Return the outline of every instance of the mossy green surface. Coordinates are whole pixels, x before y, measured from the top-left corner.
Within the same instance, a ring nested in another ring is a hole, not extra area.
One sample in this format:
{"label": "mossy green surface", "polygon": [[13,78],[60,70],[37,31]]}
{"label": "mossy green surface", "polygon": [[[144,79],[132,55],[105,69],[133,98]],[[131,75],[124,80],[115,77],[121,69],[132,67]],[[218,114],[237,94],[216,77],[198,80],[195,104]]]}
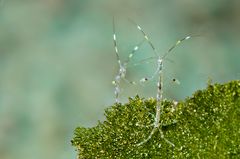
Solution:
{"label": "mossy green surface", "polygon": [[105,159],[120,158],[126,159],[135,158],[200,158],[214,158],[218,159],[227,158],[240,158],[240,81],[234,81],[224,84],[220,84],[208,85],[208,89],[198,91],[191,97],[175,105],[170,101],[166,100],[161,103],[165,106],[161,117],[162,125],[162,130],[166,139],[175,144],[174,148],[162,138],[160,133],[157,130],[150,140],[141,146],[137,146],[137,144],[147,138],[151,131],[154,118],[156,102],[154,98],[147,99],[139,98],[138,96],[133,99],[129,99],[129,102],[125,104],[116,104],[108,108],[105,112],[106,120],[103,122],[99,122],[97,126],[92,128],[88,128],[80,127],[76,128],[74,137],[72,143],[76,148],[78,152],[78,157],[86,159],[91,158],[101,158]]}

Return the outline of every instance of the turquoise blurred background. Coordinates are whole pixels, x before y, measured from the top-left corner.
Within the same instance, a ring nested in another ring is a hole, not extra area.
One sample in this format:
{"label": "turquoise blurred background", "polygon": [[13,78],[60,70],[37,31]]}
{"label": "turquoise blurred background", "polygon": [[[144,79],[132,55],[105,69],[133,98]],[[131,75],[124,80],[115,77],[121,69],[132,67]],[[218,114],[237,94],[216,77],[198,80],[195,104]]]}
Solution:
{"label": "turquoise blurred background", "polygon": [[[125,59],[136,44],[143,39],[142,35],[137,31],[135,26],[126,19],[131,18],[143,28],[161,55],[180,38],[190,34],[200,34],[201,36],[187,41],[176,48],[165,63],[164,97],[176,100],[182,100],[198,89],[202,89],[206,87],[207,80],[210,79],[214,82],[225,82],[240,78],[240,0],[217,0],[213,1],[205,0],[170,0],[166,1],[156,0],[78,0],[0,0],[0,159],[64,159],[76,158],[76,153],[70,143],[75,127],[80,126],[90,127],[96,125],[98,120],[104,120],[104,109],[114,103],[114,88],[111,83],[118,69],[112,38],[112,16],[115,15],[116,23],[116,31],[121,59]],[[156,90],[154,81],[141,86],[131,86],[127,84],[123,84],[121,96],[121,101],[126,102],[128,97],[138,94],[143,97],[155,96]],[[152,73],[156,66],[153,62],[149,64],[144,63],[135,67],[130,67],[127,76],[133,81]],[[139,51],[131,62],[132,64],[142,59],[153,56],[153,51],[146,43],[141,46]],[[182,84],[177,86],[171,82],[171,78],[177,78]]]}

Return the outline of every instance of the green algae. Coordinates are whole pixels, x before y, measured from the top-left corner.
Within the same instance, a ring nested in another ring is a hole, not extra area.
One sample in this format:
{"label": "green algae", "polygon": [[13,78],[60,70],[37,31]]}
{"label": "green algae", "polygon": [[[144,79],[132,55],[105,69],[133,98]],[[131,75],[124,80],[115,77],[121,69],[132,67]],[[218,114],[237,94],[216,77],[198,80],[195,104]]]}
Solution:
{"label": "green algae", "polygon": [[184,101],[180,102],[175,106],[172,101],[167,100],[163,101],[164,109],[161,116],[162,130],[166,139],[174,143],[175,147],[173,147],[162,138],[158,130],[148,142],[138,147],[137,144],[147,138],[152,130],[153,126],[156,102],[154,98],[147,99],[141,98],[137,96],[132,99],[130,98],[128,103],[124,104],[116,104],[105,110],[106,121],[99,122],[97,126],[92,128],[88,128],[80,127],[76,128],[72,142],[73,146],[77,149],[79,158],[102,158],[106,159],[119,158],[194,158],[240,158],[240,81],[232,81],[225,84],[220,84],[208,85],[207,89],[197,91],[193,96],[188,98]]}

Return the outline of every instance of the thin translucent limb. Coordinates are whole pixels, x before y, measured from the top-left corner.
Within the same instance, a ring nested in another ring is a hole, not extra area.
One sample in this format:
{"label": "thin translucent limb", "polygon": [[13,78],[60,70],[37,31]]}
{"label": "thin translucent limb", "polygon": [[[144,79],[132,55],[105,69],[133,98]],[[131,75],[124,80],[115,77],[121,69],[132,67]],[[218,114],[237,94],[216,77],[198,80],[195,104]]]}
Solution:
{"label": "thin translucent limb", "polygon": [[139,49],[141,45],[145,42],[145,39],[144,39],[136,45],[133,49],[129,55],[127,60],[125,62],[127,65],[131,60],[132,58]]}
{"label": "thin translucent limb", "polygon": [[165,138],[163,133],[161,129],[160,128],[158,129],[161,135],[161,138],[165,140],[165,142],[166,142],[172,146],[172,147],[176,147],[175,146],[172,142]]}
{"label": "thin translucent limb", "polygon": [[145,63],[152,63],[152,60],[156,60],[158,58],[156,57],[148,57],[150,58],[146,58],[137,62],[136,61],[133,65],[132,63],[132,66],[136,66],[141,65]]}
{"label": "thin translucent limb", "polygon": [[113,27],[113,41],[115,52],[117,59],[118,64],[119,66],[119,70],[117,75],[115,76],[115,80],[112,82],[115,86],[114,95],[115,93],[115,102],[118,103],[119,103],[120,86],[121,78],[123,78],[125,76],[126,72],[125,66],[123,65],[122,64],[120,60],[120,58],[118,53],[117,42],[116,38],[115,25],[114,16],[112,21],[113,25],[112,23]]}
{"label": "thin translucent limb", "polygon": [[146,40],[149,44],[153,50],[156,57],[158,56],[157,52],[153,44],[149,38],[148,36],[139,25],[129,18],[129,21],[134,24],[137,28],[143,35]]}
{"label": "thin translucent limb", "polygon": [[198,37],[201,35],[191,35],[187,36],[179,40],[173,45],[169,48],[167,52],[162,56],[162,59],[165,59],[169,53],[173,51],[176,47],[184,41],[194,37]]}
{"label": "thin translucent limb", "polygon": [[154,127],[151,132],[149,136],[141,142],[136,145],[139,146],[140,146],[144,144],[150,140],[156,131],[157,129],[158,128]]}
{"label": "thin translucent limb", "polygon": [[[158,71],[159,75],[159,80],[157,84],[158,87],[157,92],[157,97],[156,112],[154,124],[154,127],[151,132],[149,136],[141,142],[138,144],[136,145],[139,146],[147,142],[151,139],[153,135],[156,131],[156,130],[160,129],[161,112],[161,102],[163,97],[162,88],[163,83],[162,76],[163,61],[161,59],[158,61],[159,73]],[[162,133],[161,136],[162,138]]]}
{"label": "thin translucent limb", "polygon": [[[146,58],[136,62],[130,65],[133,67],[144,64],[144,63],[149,64],[147,63],[152,63],[153,60],[156,60],[160,57],[148,57],[150,58]],[[164,59],[169,62],[173,63],[175,62],[171,59],[167,58]]]}

